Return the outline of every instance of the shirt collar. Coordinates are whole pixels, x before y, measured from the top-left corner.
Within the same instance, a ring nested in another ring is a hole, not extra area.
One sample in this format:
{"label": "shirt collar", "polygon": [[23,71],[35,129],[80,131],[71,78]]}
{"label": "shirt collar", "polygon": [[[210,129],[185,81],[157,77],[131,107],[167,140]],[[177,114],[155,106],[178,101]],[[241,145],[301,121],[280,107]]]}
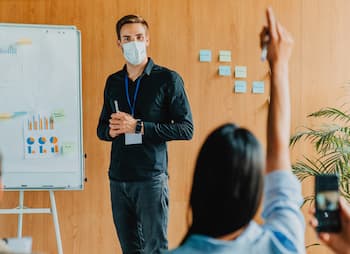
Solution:
{"label": "shirt collar", "polygon": [[[147,64],[142,74],[141,75],[147,74],[148,76],[150,75],[154,65],[155,65],[152,59],[149,56]],[[126,63],[123,68],[123,72],[126,73],[127,73],[126,67]]]}
{"label": "shirt collar", "polygon": [[263,233],[263,231],[261,227],[253,221],[251,221],[248,225],[247,227],[237,239],[230,241],[223,240],[217,239],[202,235],[195,234],[190,236],[188,239],[189,243],[192,245],[193,243],[197,244],[197,242],[202,242],[203,244],[205,243],[213,245],[232,246],[234,245],[238,247],[238,246],[243,247],[247,245],[247,241],[250,242],[254,242],[258,239],[260,238]]}
{"label": "shirt collar", "polygon": [[144,73],[148,75],[148,76],[150,75],[153,68],[154,64],[153,60],[149,57],[148,60],[148,62],[144,70]]}

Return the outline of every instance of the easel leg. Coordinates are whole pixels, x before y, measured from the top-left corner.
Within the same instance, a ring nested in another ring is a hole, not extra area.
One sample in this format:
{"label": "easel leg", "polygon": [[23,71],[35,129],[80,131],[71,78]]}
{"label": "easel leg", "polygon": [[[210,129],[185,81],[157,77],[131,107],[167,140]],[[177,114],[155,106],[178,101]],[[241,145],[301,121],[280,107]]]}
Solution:
{"label": "easel leg", "polygon": [[[18,216],[18,238],[21,238],[22,236],[23,220],[23,213],[19,213]],[[24,209],[24,191],[21,190],[19,193],[19,209]]]}
{"label": "easel leg", "polygon": [[54,193],[51,189],[50,192],[50,197],[51,207],[53,219],[56,235],[57,246],[58,250],[58,254],[63,254],[62,243],[60,233],[58,217],[57,213],[56,204],[55,200]]}

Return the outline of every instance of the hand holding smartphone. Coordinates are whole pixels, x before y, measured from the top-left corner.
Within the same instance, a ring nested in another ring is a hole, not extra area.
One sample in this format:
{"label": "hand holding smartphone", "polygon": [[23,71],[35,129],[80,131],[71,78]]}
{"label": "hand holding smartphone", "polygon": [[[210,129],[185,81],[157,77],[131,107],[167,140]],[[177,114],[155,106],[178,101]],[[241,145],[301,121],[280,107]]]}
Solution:
{"label": "hand holding smartphone", "polygon": [[317,175],[315,181],[315,195],[316,213],[316,217],[318,221],[318,225],[316,229],[319,232],[338,232],[341,230],[341,226],[339,208],[339,203],[338,176],[334,174],[323,174],[321,175]]}

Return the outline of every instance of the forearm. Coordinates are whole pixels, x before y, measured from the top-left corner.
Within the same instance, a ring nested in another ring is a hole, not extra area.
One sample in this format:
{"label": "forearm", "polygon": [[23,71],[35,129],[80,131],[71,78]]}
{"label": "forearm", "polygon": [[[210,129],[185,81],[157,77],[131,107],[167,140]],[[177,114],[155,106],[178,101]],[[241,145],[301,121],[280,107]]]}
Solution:
{"label": "forearm", "polygon": [[193,126],[192,121],[190,121],[186,120],[178,123],[162,123],[144,122],[144,136],[147,138],[167,142],[165,141],[178,140],[189,140],[192,138],[193,134]]}
{"label": "forearm", "polygon": [[290,123],[291,114],[290,105],[289,83],[288,70],[288,62],[283,63],[277,63],[272,66],[271,87],[270,91],[271,95],[268,117],[267,136],[267,172],[269,172],[278,169],[286,169],[290,168],[289,147]]}
{"label": "forearm", "polygon": [[109,132],[109,128],[108,124],[106,124],[100,121],[98,125],[97,131],[97,135],[99,139],[106,141],[111,141],[114,139],[110,137]]}

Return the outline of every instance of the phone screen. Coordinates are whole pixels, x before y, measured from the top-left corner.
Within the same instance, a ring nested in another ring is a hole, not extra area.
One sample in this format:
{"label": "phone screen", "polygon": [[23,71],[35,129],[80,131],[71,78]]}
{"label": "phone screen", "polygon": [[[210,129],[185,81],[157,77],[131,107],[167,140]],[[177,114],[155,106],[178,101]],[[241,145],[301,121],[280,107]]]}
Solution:
{"label": "phone screen", "polygon": [[322,232],[336,232],[340,231],[341,226],[339,212],[339,200],[338,181],[338,177],[335,175],[320,175],[316,177],[316,195],[315,199],[316,203],[316,217],[318,221],[317,231]]}

